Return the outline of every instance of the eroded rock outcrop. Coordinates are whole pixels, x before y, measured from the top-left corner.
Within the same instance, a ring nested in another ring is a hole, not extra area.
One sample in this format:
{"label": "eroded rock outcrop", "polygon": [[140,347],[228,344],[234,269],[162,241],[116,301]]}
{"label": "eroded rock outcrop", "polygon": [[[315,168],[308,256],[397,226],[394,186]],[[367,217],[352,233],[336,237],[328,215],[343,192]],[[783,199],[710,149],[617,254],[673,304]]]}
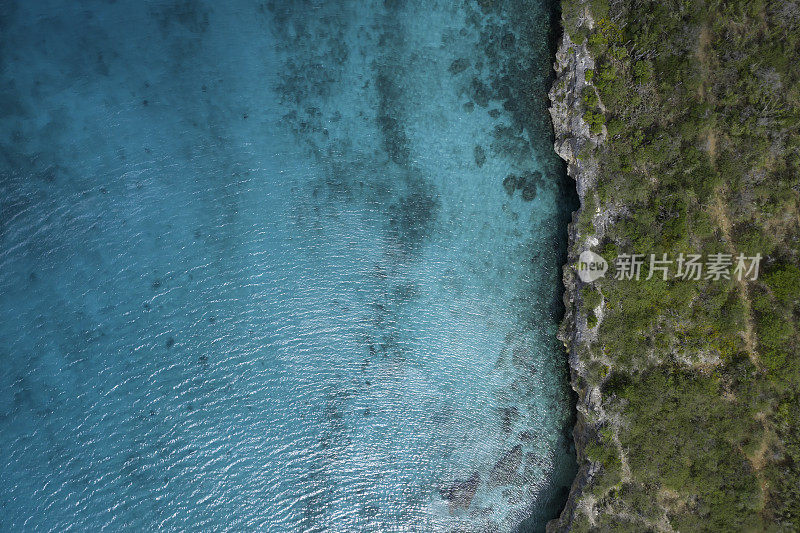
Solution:
{"label": "eroded rock outcrop", "polygon": [[[572,386],[578,395],[576,425],[573,431],[578,458],[579,468],[561,517],[550,522],[547,527],[548,532],[567,531],[578,506],[590,507],[590,503],[581,498],[583,489],[600,467],[587,460],[585,451],[588,440],[604,417],[598,388],[585,386],[586,361],[581,358],[581,347],[586,345],[594,334],[587,324],[587,317],[580,311],[581,283],[572,267],[582,251],[599,243],[609,218],[608,213],[590,213],[595,226],[590,234],[581,232],[578,222],[588,204],[587,199],[596,183],[598,174],[598,163],[594,156],[595,148],[605,140],[605,130],[599,135],[592,135],[589,125],[584,121],[580,95],[587,84],[586,71],[594,68],[594,63],[585,45],[576,45],[565,31],[556,54],[556,78],[549,95],[551,102],[550,110],[555,134],[554,149],[567,164],[567,172],[575,181],[581,205],[573,215],[569,228],[568,263],[564,266],[563,279],[565,287],[564,301],[566,309],[559,336],[566,346],[569,362]],[[585,508],[583,512],[591,515],[591,508]]]}

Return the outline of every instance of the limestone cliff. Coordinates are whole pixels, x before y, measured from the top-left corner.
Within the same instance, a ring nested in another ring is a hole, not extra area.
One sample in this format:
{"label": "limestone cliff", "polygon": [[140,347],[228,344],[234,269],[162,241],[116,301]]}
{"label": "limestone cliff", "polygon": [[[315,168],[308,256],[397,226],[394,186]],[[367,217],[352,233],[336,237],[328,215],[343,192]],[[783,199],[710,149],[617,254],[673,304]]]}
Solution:
{"label": "limestone cliff", "polygon": [[[550,112],[554,127],[556,152],[567,164],[567,172],[575,181],[581,205],[573,215],[569,228],[568,263],[564,266],[563,279],[565,287],[564,301],[566,310],[559,337],[564,342],[568,354],[572,386],[578,395],[577,418],[574,435],[579,465],[579,470],[572,486],[565,508],[560,517],[548,524],[547,532],[568,530],[577,507],[586,505],[582,498],[582,489],[590,480],[598,467],[586,459],[585,452],[587,437],[603,416],[599,388],[586,386],[585,363],[581,358],[582,348],[593,334],[587,323],[587,316],[580,312],[581,284],[572,266],[582,251],[600,240],[606,218],[592,213],[592,217],[599,222],[591,233],[582,231],[578,222],[587,207],[587,198],[597,178],[598,166],[591,149],[603,142],[604,135],[592,136],[589,126],[584,120],[580,97],[586,82],[586,71],[595,65],[585,45],[575,45],[565,31],[557,50],[555,67],[556,77],[549,95],[551,103]],[[583,513],[591,513],[591,509],[585,508]]]}

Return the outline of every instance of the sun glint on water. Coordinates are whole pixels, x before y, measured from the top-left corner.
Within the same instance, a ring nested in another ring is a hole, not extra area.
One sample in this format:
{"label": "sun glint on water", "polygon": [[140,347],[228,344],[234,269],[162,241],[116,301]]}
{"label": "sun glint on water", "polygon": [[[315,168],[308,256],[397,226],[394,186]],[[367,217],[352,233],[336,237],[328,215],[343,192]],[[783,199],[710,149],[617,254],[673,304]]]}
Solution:
{"label": "sun glint on water", "polygon": [[561,508],[575,469],[565,355],[556,337],[567,217],[572,207],[562,166],[552,150],[547,101],[554,19],[551,3],[537,0],[465,1],[88,1],[4,1],[0,7],[0,207],[0,450],[0,531],[38,531],[155,529],[301,531],[479,531],[540,530]]}

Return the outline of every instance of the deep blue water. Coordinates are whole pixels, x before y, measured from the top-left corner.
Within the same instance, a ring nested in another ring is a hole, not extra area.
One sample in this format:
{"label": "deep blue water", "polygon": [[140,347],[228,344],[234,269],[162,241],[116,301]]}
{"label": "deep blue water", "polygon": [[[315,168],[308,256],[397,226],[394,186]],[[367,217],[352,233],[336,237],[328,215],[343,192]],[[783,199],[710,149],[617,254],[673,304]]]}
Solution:
{"label": "deep blue water", "polygon": [[257,1],[0,0],[0,531],[132,530],[407,531],[511,531],[523,521],[535,531],[558,512],[575,469],[569,433],[571,410],[563,350],[556,339],[566,219],[572,207],[562,168],[552,151],[546,95],[550,65],[551,3],[538,0],[459,1]]}

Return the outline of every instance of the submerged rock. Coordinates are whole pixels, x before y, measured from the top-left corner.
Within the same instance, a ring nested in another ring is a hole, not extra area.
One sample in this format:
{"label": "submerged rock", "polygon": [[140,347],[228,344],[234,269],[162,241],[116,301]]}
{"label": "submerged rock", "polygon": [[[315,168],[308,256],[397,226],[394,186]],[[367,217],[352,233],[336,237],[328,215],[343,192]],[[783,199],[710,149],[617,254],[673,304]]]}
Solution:
{"label": "submerged rock", "polygon": [[466,480],[456,481],[439,489],[440,496],[449,502],[449,507],[450,513],[454,513],[459,508],[467,509],[470,505],[474,497],[480,482],[480,476],[476,471]]}
{"label": "submerged rock", "polygon": [[484,149],[481,145],[476,145],[474,149],[474,157],[476,165],[480,168],[485,164],[487,157]]}
{"label": "submerged rock", "polygon": [[509,196],[512,196],[517,188],[518,177],[510,173],[503,181],[503,186]]}
{"label": "submerged rock", "polygon": [[490,474],[490,485],[495,486],[499,486],[511,484],[519,475],[519,470],[521,466],[523,458],[522,445],[516,445],[497,461]]}
{"label": "submerged rock", "polygon": [[524,201],[531,201],[536,198],[538,185],[544,180],[541,172],[535,171],[525,171],[517,181],[517,189],[522,190],[522,197]]}
{"label": "submerged rock", "polygon": [[448,69],[451,75],[456,75],[461,73],[465,71],[469,66],[469,60],[466,58],[460,58],[453,61]]}
{"label": "submerged rock", "polygon": [[509,50],[513,48],[515,44],[516,40],[514,34],[510,32],[504,34],[501,40],[501,49],[505,50]]}
{"label": "submerged rock", "polygon": [[531,201],[536,198],[537,193],[537,189],[535,183],[529,182],[525,182],[525,185],[522,191],[522,197],[524,201]]}
{"label": "submerged rock", "polygon": [[501,421],[501,426],[504,433],[510,433],[512,429],[513,424],[520,418],[520,414],[518,408],[511,406],[513,407],[506,407],[500,409]]}
{"label": "submerged rock", "polygon": [[500,3],[496,0],[478,0],[478,4],[483,12],[488,13],[498,9]]}
{"label": "submerged rock", "polygon": [[471,90],[471,94],[472,98],[477,105],[484,108],[488,106],[490,95],[490,90],[478,77],[474,77],[472,81]]}
{"label": "submerged rock", "polygon": [[539,184],[543,182],[543,176],[541,172],[537,171],[524,171],[521,176],[510,174],[503,180],[503,186],[510,197],[516,190],[520,190],[523,201],[531,201],[536,198]]}

